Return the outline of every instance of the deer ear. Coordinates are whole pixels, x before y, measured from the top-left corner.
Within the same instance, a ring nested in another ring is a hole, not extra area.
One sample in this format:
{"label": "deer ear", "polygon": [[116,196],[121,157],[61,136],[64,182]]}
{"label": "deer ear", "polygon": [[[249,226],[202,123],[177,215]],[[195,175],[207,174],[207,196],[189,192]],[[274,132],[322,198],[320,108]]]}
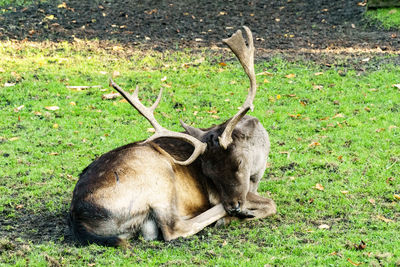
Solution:
{"label": "deer ear", "polygon": [[182,126],[186,131],[188,134],[194,137],[199,140],[203,137],[206,132],[203,131],[199,129],[188,125],[181,120],[180,121],[180,122]]}

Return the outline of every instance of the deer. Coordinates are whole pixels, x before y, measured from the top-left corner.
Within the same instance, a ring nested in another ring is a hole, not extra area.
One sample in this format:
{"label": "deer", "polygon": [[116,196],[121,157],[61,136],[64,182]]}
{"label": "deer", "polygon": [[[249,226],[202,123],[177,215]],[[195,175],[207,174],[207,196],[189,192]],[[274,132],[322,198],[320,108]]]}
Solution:
{"label": "deer", "polygon": [[175,132],[162,127],[155,118],[154,112],[162,98],[162,89],[153,105],[149,107],[144,106],[138,96],[139,87],[131,94],[125,91],[110,78],[110,86],[120,93],[155,129],[155,133],[146,140],[128,144],[105,153],[96,159],[82,171],[74,189],[69,212],[69,225],[72,233],[76,240],[84,244],[93,243],[109,246],[120,246],[126,244],[129,239],[141,236],[146,240],[159,239],[169,241],[182,237],[190,237],[213,223],[226,223],[233,219],[251,220],[264,218],[276,214],[276,205],[273,200],[259,195],[257,190],[266,168],[270,145],[268,133],[257,118],[245,114],[254,109],[253,102],[256,92],[256,77],[254,67],[254,46],[252,33],[248,27],[244,26],[247,39],[247,44],[241,30],[237,30],[231,37],[223,40],[238,59],[249,79],[250,85],[247,96],[239,111],[231,118],[224,122],[206,129],[196,128],[180,121],[185,132]]}

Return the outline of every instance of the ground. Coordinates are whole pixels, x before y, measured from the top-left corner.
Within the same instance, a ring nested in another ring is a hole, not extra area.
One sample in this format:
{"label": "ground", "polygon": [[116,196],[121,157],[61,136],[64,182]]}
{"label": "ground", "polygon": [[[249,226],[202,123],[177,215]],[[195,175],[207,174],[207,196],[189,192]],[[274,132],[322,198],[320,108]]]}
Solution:
{"label": "ground", "polygon": [[209,47],[214,44],[221,45],[221,39],[229,35],[241,25],[246,25],[252,29],[256,40],[255,47],[270,50],[310,50],[348,48],[398,51],[400,46],[398,31],[384,30],[370,24],[363,15],[366,9],[365,3],[360,0],[342,0],[334,1],[324,0],[302,1],[273,0],[269,1],[246,1],[234,0],[226,2],[193,0],[183,1],[173,1],[169,0],[157,1],[69,1],[52,1],[18,7],[4,13],[0,20],[0,35],[1,39],[69,41],[75,38],[86,39],[113,40],[127,44],[156,49],[181,49],[185,47]]}
{"label": "ground", "polygon": [[[399,169],[399,111],[396,69],[400,64],[400,30],[385,29],[365,18],[366,5],[363,1],[324,0],[216,1],[154,1],[36,1],[32,4],[0,8],[0,38],[3,42],[0,51],[4,64],[0,66],[0,85],[14,83],[16,87],[0,87],[0,112],[6,118],[0,128],[0,176],[0,192],[9,197],[1,199],[0,216],[0,255],[10,263],[42,256],[49,265],[93,263],[103,260],[103,264],[111,264],[103,256],[114,252],[99,246],[81,250],[75,247],[65,222],[71,192],[80,171],[96,156],[133,139],[130,118],[135,122],[135,114],[124,121],[111,102],[96,103],[103,93],[98,91],[83,93],[66,90],[65,85],[107,84],[107,77],[98,72],[112,73],[117,68],[126,84],[131,84],[130,77],[134,77],[156,91],[159,82],[166,74],[173,90],[212,87],[223,79],[232,86],[246,86],[240,69],[226,64],[232,62],[232,57],[221,42],[242,25],[250,26],[255,38],[257,69],[259,85],[258,101],[269,105],[256,112],[271,133],[273,150],[267,174],[269,180],[262,183],[262,192],[273,196],[279,207],[278,215],[269,220],[234,225],[222,230],[211,228],[188,240],[179,240],[168,244],[139,241],[134,252],[115,252],[134,263],[173,264],[218,264],[218,257],[226,257],[226,264],[235,263],[236,255],[266,263],[282,265],[306,263],[343,265],[355,262],[395,264],[399,255],[394,246],[399,245],[395,230],[400,212],[394,196],[400,193],[396,173]],[[232,109],[234,98],[229,92],[219,96],[212,92],[203,96],[207,104],[199,111],[208,127],[218,117],[229,117],[229,111],[215,110],[209,98]],[[183,104],[189,97],[177,91],[171,107],[164,106],[164,112],[174,112],[183,106],[189,109],[197,104]],[[62,111],[46,111],[42,106],[54,104],[57,100]],[[284,258],[304,254],[310,257],[298,262]],[[161,54],[138,55],[136,51],[155,51]],[[158,260],[152,253],[164,254],[165,262]],[[117,142],[115,136],[126,132],[127,137]],[[322,155],[329,155],[327,162],[318,161]],[[172,54],[188,49],[190,55]],[[35,48],[39,41],[44,41],[38,52]],[[275,256],[268,259],[260,258],[269,253]],[[99,136],[88,134],[98,128]],[[114,126],[122,130],[111,135]],[[318,228],[323,225],[331,227],[329,231]],[[147,125],[142,122],[142,132],[146,132]],[[51,154],[57,149],[64,155]],[[32,91],[25,96],[24,87]],[[88,118],[88,122],[72,112]],[[364,188],[374,188],[372,194]],[[26,149],[32,142],[35,148]],[[227,67],[234,74],[226,74]],[[145,138],[136,134],[134,139]],[[374,230],[382,236],[375,237]],[[203,81],[206,74],[210,81]],[[133,59],[141,59],[136,65]],[[182,253],[174,259],[174,253]],[[70,46],[61,42],[72,42]]]}

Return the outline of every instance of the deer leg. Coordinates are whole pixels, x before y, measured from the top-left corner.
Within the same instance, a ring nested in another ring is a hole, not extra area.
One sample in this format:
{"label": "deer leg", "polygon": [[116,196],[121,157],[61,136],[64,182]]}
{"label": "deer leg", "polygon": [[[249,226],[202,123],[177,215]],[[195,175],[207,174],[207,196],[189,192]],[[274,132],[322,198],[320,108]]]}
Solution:
{"label": "deer leg", "polygon": [[181,237],[187,237],[193,235],[197,233],[209,225],[215,222],[223,217],[227,214],[222,204],[218,204],[197,216],[191,219],[187,220],[182,219],[180,216],[174,216],[176,220],[165,222],[159,221],[159,225],[160,227],[165,241],[169,241]]}
{"label": "deer leg", "polygon": [[247,209],[251,210],[254,214],[255,215],[254,219],[264,218],[272,215],[276,214],[276,206],[275,202],[271,199],[263,197],[251,192],[248,192],[245,205]]}

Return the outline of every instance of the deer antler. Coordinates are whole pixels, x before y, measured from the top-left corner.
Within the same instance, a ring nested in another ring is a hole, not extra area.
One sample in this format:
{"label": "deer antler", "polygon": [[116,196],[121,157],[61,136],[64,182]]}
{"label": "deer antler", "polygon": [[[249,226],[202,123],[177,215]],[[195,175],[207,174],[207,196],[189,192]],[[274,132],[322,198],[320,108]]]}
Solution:
{"label": "deer antler", "polygon": [[226,149],[232,141],[232,133],[234,129],[237,124],[250,109],[253,110],[253,102],[256,92],[256,80],[254,68],[254,50],[253,38],[252,33],[248,27],[243,26],[246,32],[247,37],[248,41],[248,47],[247,47],[241,31],[240,29],[235,33],[228,39],[223,39],[223,42],[226,43],[239,60],[245,72],[249,78],[250,82],[250,88],[246,99],[238,113],[234,115],[228,123],[223,133],[219,138],[219,142],[222,147]]}
{"label": "deer antler", "polygon": [[132,95],[126,92],[110,78],[110,85],[115,89],[143,116],[149,121],[156,131],[154,135],[143,142],[145,143],[150,142],[162,137],[168,137],[177,138],[188,142],[194,146],[194,151],[190,157],[185,161],[178,161],[173,159],[175,163],[182,165],[188,165],[190,164],[205,151],[207,145],[195,138],[187,134],[176,132],[171,131],[166,129],[159,124],[156,120],[154,116],[154,111],[157,107],[161,99],[162,93],[162,87],[156,101],[153,105],[149,108],[143,105],[140,101],[138,97],[138,93],[139,89],[137,85],[135,92]]}

